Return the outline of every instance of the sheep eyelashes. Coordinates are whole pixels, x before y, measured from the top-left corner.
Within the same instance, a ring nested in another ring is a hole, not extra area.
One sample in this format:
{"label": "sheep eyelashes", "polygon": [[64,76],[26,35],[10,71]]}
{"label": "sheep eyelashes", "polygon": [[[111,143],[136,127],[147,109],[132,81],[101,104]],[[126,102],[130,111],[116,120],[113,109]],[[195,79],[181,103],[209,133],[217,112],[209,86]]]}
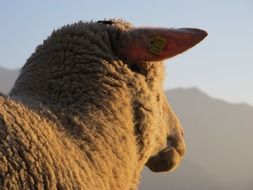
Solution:
{"label": "sheep eyelashes", "polygon": [[53,190],[59,189],[70,190],[74,189],[91,190],[133,190],[137,189],[141,173],[145,165],[154,172],[160,172],[171,171],[179,165],[185,151],[185,144],[180,123],[168,102],[163,89],[164,69],[162,60],[176,55],[194,46],[207,35],[203,30],[194,29],[137,28],[122,20],[111,20],[95,22],[80,22],[65,26],[55,31],[40,45],[36,49],[21,70],[18,78],[8,97],[0,95],[0,190],[38,189]]}

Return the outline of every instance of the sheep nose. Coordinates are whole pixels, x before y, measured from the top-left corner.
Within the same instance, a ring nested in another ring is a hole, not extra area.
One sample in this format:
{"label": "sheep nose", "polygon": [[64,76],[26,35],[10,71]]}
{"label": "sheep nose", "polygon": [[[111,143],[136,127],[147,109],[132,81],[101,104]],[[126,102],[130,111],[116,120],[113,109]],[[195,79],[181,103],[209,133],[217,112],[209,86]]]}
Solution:
{"label": "sheep nose", "polygon": [[172,147],[176,149],[176,150],[180,155],[182,158],[184,155],[186,150],[185,145],[185,143],[183,137],[181,137],[169,135],[167,138],[167,145],[168,147]]}

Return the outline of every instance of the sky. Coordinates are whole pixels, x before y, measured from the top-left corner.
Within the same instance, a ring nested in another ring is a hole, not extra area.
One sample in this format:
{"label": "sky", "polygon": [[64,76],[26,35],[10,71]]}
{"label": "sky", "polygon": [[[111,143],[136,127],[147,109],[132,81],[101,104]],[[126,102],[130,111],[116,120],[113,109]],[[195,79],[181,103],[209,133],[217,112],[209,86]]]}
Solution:
{"label": "sky", "polygon": [[214,97],[221,98],[227,101],[237,103],[244,102],[253,105],[253,0],[211,0],[207,1],[199,0],[182,0],[172,1],[164,0],[146,1],[142,0],[136,1],[132,0],[118,1],[114,0],[108,1],[91,0],[93,1],[77,0],[70,1],[64,0],[27,0],[23,1],[14,0],[10,1],[0,1],[0,67],[5,67],[10,69],[19,68],[25,63],[27,58],[33,53],[37,45],[41,44],[50,34],[54,30],[64,25],[76,22],[80,20],[87,21],[94,20],[94,21],[106,18],[122,18],[132,23],[136,26],[182,27],[192,27],[204,29],[210,34],[205,40],[195,47],[184,53],[166,61],[166,71],[165,88],[169,89],[177,87],[197,87]]}

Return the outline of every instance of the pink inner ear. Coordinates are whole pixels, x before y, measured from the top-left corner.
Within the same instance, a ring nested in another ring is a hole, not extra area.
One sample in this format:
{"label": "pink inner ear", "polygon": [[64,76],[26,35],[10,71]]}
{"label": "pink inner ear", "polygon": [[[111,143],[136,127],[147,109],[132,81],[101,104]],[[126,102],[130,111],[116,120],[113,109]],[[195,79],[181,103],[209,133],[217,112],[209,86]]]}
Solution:
{"label": "pink inner ear", "polygon": [[119,43],[119,49],[118,51],[119,55],[128,60],[135,61],[160,61],[174,56],[183,52],[197,44],[207,36],[207,34],[205,31],[198,29],[185,28],[179,29],[154,28],[140,28],[138,29],[134,29],[127,32],[120,38]]}

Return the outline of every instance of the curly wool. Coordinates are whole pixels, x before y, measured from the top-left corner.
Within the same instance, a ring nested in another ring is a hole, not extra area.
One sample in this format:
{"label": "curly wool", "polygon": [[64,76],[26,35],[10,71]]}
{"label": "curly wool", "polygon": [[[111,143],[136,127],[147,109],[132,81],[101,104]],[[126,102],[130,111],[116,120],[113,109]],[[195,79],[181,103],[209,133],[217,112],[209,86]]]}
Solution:
{"label": "curly wool", "polygon": [[[165,96],[162,89],[163,71],[162,63],[153,63],[145,62],[141,68],[135,68],[125,63],[114,54],[114,40],[121,30],[127,30],[131,25],[121,21],[120,27],[111,28],[99,23],[86,23],[80,22],[76,24],[66,26],[56,31],[36,49],[35,53],[30,57],[21,72],[9,97],[0,95],[0,189],[88,189],[101,190],[136,189],[139,181],[141,171],[157,145],[157,138],[166,139],[167,131],[159,126],[167,122],[174,124],[178,122],[171,109],[166,121],[160,119],[164,111],[164,102]],[[110,30],[107,34],[104,30]]]}

